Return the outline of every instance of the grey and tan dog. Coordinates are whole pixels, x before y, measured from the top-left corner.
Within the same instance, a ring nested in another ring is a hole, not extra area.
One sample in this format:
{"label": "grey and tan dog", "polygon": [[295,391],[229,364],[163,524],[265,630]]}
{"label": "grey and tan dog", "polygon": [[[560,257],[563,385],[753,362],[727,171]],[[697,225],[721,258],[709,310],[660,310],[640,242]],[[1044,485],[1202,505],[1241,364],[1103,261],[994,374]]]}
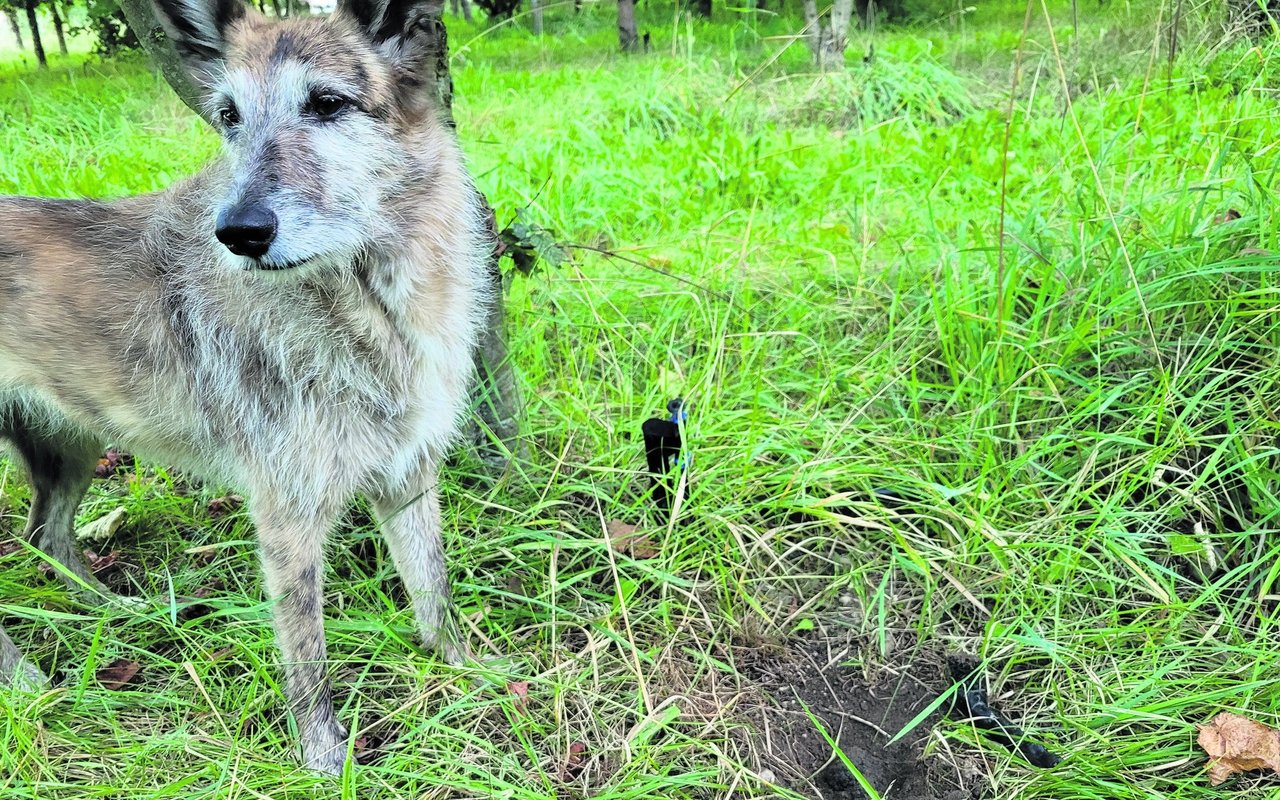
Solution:
{"label": "grey and tan dog", "polygon": [[[262,562],[306,766],[340,774],[348,747],[329,694],[323,622],[323,545],[353,494],[369,498],[411,599],[424,640],[452,663],[466,652],[452,610],[441,537],[435,473],[467,402],[473,352],[485,303],[485,264],[491,242],[457,143],[428,98],[422,5],[408,0],[345,0],[332,17],[269,21],[234,0],[157,0],[161,21],[201,85],[224,142],[224,154],[196,176],[160,193],[110,203],[0,197],[0,428],[29,470],[34,493],[26,534],[36,547],[94,586],[74,541],[73,518],[104,444],[110,442],[244,491],[259,537]],[[7,679],[39,676],[0,632],[0,657]]]}

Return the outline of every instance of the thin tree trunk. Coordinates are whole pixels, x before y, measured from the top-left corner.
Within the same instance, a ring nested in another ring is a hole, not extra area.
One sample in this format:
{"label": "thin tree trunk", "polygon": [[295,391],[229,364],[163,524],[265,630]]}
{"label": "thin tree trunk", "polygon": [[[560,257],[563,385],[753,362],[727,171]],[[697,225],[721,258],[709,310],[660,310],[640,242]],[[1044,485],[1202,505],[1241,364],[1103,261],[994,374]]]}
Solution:
{"label": "thin tree trunk", "polygon": [[819,13],[816,0],[803,0],[803,10],[805,22],[806,40],[816,63],[820,69],[824,66],[823,62],[825,50],[824,42],[825,32]]}
{"label": "thin tree trunk", "polygon": [[[493,234],[493,251],[487,267],[494,298],[486,311],[480,345],[475,354],[475,364],[478,380],[473,394],[478,420],[472,431],[472,438],[478,454],[493,471],[504,471],[512,459],[525,456],[519,429],[519,415],[522,405],[506,342],[503,274],[498,264],[499,244],[493,210],[481,194],[481,200],[487,212]],[[449,67],[447,32],[442,18],[444,5],[442,1],[431,5],[423,29],[428,35],[428,52],[436,64],[435,95],[445,118],[453,127],[452,108],[453,87]]]}
{"label": "thin tree trunk", "polygon": [[536,36],[542,36],[543,32],[543,7],[542,0],[530,0],[533,31]]}
{"label": "thin tree trunk", "polygon": [[47,68],[48,64],[47,59],[40,36],[37,19],[36,10],[37,0],[26,0],[25,9],[27,20],[31,35],[33,49],[37,59],[38,64],[40,68]]}
{"label": "thin tree trunk", "polygon": [[182,102],[199,115],[209,121],[197,86],[185,69],[157,19],[151,0],[119,0],[120,7],[143,48]]}
{"label": "thin tree trunk", "polygon": [[51,11],[51,15],[61,55],[65,56],[69,54],[65,38],[63,20],[59,13],[56,2],[50,2],[49,6]]}
{"label": "thin tree trunk", "polygon": [[[834,0],[829,25],[824,26],[819,13],[816,0],[804,0],[803,7],[807,35],[806,40],[818,66],[822,70],[832,67],[841,68],[844,64],[844,56],[848,41],[848,32],[854,9],[853,0]],[[869,4],[870,13],[874,15],[874,4]]]}
{"label": "thin tree trunk", "polygon": [[625,52],[634,52],[638,45],[638,36],[635,18],[635,0],[618,0],[618,28],[620,47]]}
{"label": "thin tree trunk", "polygon": [[21,29],[16,11],[9,9],[4,12],[7,18],[19,49],[24,49],[24,42]]}
{"label": "thin tree trunk", "polygon": [[277,18],[283,18],[282,10],[281,5],[279,0],[271,0],[271,3],[274,13]]}
{"label": "thin tree trunk", "polygon": [[[848,44],[848,33],[853,12],[853,0],[834,0],[832,7],[830,33],[826,43],[827,47],[827,58],[830,64],[837,66],[843,66],[845,52]],[[868,3],[868,14],[874,16],[874,3]]]}
{"label": "thin tree trunk", "polygon": [[473,22],[473,17],[470,0],[451,0],[452,13],[456,16],[462,16],[468,23]]}

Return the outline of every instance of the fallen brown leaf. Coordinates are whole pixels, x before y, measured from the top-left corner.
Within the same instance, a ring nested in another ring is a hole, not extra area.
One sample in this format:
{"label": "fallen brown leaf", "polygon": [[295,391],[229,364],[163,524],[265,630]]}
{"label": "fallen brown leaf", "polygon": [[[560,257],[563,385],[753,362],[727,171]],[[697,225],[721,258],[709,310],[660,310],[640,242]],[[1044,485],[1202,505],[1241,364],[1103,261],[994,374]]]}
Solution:
{"label": "fallen brown leaf", "polygon": [[10,555],[23,549],[22,545],[15,539],[9,539],[11,540],[0,541],[0,557]]}
{"label": "fallen brown leaf", "polygon": [[114,565],[120,555],[120,550],[113,550],[105,554],[99,554],[92,550],[85,549],[84,554],[91,571],[96,574],[109,568]]}
{"label": "fallen brown leaf", "polygon": [[587,746],[578,740],[569,745],[568,752],[565,763],[560,775],[561,780],[566,782],[576,780],[581,774],[585,765]]}
{"label": "fallen brown leaf", "polygon": [[509,682],[507,686],[510,693],[515,696],[514,706],[519,711],[525,710],[529,687],[528,681],[519,681],[517,682]]}
{"label": "fallen brown leaf", "polygon": [[611,520],[606,523],[606,529],[611,545],[615,551],[632,557],[639,560],[655,558],[659,553],[658,547],[649,536],[638,532],[639,527],[619,520]]}
{"label": "fallen brown leaf", "polygon": [[107,666],[96,671],[96,679],[106,688],[110,690],[120,690],[136,676],[140,669],[140,663],[121,658],[113,661]]}
{"label": "fallen brown leaf", "polygon": [[1217,715],[1209,724],[1199,726],[1197,742],[1210,758],[1207,766],[1211,785],[1217,786],[1236,773],[1267,768],[1280,773],[1280,732],[1248,718],[1232,713],[1225,712]]}
{"label": "fallen brown leaf", "polygon": [[244,500],[242,496],[235,494],[229,494],[210,500],[207,504],[207,510],[210,516],[216,519],[237,512],[243,505]]}

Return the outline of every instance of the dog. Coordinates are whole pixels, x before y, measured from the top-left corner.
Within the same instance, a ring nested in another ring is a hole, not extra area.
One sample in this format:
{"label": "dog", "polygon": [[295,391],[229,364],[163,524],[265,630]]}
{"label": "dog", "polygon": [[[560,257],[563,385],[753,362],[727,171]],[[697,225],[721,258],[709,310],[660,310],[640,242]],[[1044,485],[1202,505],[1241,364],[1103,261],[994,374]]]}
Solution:
{"label": "dog", "polygon": [[[73,584],[100,589],[74,543],[73,518],[106,442],[243,491],[254,524],[284,670],[287,699],[300,731],[303,762],[308,768],[339,775],[345,765],[347,732],[335,716],[327,675],[323,615],[323,548],[326,536],[356,494],[369,499],[412,603],[423,641],[449,663],[461,663],[467,652],[450,600],[436,487],[437,470],[468,405],[473,355],[486,306],[492,237],[455,136],[430,95],[435,66],[427,51],[428,7],[417,0],[342,0],[331,17],[270,20],[236,0],[155,0],[160,21],[199,87],[223,142],[222,153],[200,173],[161,192],[110,202],[0,197],[0,430],[29,472],[34,494],[25,535],[36,548],[65,566]],[[0,631],[0,660],[9,679],[35,680],[39,674]]]}

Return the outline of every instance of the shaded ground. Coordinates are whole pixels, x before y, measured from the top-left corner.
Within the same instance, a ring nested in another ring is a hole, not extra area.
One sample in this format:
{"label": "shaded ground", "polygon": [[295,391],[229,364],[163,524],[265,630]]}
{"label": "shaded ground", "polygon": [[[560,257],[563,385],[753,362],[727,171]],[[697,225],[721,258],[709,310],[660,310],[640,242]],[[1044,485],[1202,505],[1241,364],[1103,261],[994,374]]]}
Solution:
{"label": "shaded ground", "polygon": [[794,640],[781,654],[758,654],[742,660],[745,677],[759,684],[763,701],[751,714],[763,740],[764,760],[774,772],[780,785],[819,800],[863,800],[867,795],[806,712],[806,706],[884,800],[968,800],[979,797],[981,787],[971,779],[962,784],[954,767],[924,755],[924,745],[943,712],[935,711],[903,738],[889,745],[890,740],[928,706],[949,683],[943,658],[936,651],[919,651],[912,662],[896,673],[886,670],[869,682],[858,668],[847,665],[853,655],[848,647],[838,650],[832,640]]}

